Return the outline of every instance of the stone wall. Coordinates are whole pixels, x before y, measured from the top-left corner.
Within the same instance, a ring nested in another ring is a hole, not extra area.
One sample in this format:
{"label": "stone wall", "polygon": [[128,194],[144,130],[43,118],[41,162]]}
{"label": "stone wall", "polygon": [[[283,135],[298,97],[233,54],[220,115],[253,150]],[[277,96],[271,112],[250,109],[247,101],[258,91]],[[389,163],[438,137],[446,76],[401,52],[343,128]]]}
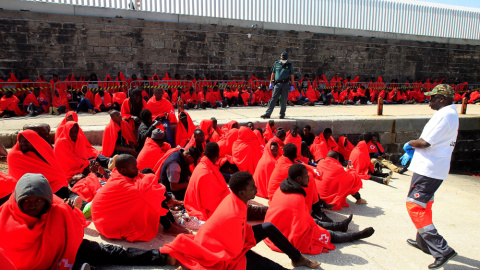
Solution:
{"label": "stone wall", "polygon": [[476,82],[480,74],[480,46],[444,44],[438,43],[322,34],[306,32],[269,30],[205,24],[190,24],[127,19],[78,16],[6,10],[0,10],[0,76],[13,72],[21,79],[28,78],[34,79],[40,74],[58,73],[62,79],[71,71],[77,76],[96,72],[101,79],[107,74],[115,76],[118,71],[122,71],[128,76],[132,74],[143,75],[178,73],[182,76],[198,73],[201,77],[208,73],[216,76],[252,74],[267,76],[273,61],[277,59],[282,51],[289,51],[297,75],[310,74],[324,74],[331,77],[338,72],[342,77],[359,75],[361,79],[382,76],[387,81],[396,78],[402,81],[428,78],[446,78],[448,82]]}

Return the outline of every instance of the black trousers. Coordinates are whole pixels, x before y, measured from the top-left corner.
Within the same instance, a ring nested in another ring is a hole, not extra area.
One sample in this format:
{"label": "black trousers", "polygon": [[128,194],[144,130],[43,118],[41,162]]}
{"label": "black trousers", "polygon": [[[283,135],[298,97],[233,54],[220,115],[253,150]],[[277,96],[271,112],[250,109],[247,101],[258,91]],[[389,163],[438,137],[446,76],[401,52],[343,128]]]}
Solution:
{"label": "black trousers", "polygon": [[110,245],[106,245],[84,239],[83,240],[77,252],[73,269],[80,269],[83,263],[88,263],[93,266],[98,265],[165,265],[167,256],[168,255],[160,253],[158,249],[146,250],[134,248],[124,248],[120,246]]}
{"label": "black trousers", "polygon": [[[281,232],[273,224],[266,222],[268,223],[264,223],[252,226],[255,238],[257,243],[263,240],[268,237],[272,242],[294,262],[298,262],[302,256],[299,250],[295,248]],[[251,250],[246,253],[247,265],[246,269],[250,270],[273,269],[287,269],[275,262],[258,254]]]}

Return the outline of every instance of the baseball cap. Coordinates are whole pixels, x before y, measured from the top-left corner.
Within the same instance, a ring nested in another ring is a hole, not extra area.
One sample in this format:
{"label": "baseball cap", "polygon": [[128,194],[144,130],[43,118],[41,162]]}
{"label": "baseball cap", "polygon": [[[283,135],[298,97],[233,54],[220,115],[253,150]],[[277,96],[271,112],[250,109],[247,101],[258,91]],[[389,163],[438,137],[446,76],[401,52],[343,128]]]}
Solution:
{"label": "baseball cap", "polygon": [[283,53],[282,51],[281,57],[285,60],[289,59],[288,58],[288,54],[285,50]]}
{"label": "baseball cap", "polygon": [[455,94],[454,91],[450,85],[444,84],[439,84],[433,88],[431,92],[425,92],[424,94],[425,96],[440,95],[445,95],[443,96],[454,98]]}

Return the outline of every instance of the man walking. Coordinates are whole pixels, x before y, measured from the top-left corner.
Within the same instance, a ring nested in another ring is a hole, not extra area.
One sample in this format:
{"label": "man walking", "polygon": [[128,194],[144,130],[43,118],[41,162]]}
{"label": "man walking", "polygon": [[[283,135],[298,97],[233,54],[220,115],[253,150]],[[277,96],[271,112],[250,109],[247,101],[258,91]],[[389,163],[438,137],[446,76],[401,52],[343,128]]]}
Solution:
{"label": "man walking", "polygon": [[429,265],[429,269],[438,269],[442,267],[457,254],[447,243],[445,239],[439,234],[432,221],[432,206],[434,199],[434,194],[441,184],[447,177],[450,167],[451,155],[455,145],[458,132],[459,120],[455,105],[451,105],[454,97],[454,91],[449,85],[443,84],[439,84],[430,92],[423,93],[431,96],[429,107],[436,111],[424,128],[422,133],[419,139],[410,141],[403,147],[407,149],[413,147],[415,150],[409,170],[414,172],[406,204],[408,212],[417,229],[416,241],[408,239],[407,243],[414,247],[419,249],[428,254],[431,254],[435,259],[434,263]]}
{"label": "man walking", "polygon": [[293,91],[294,75],[292,62],[288,61],[288,53],[284,51],[281,55],[281,60],[277,60],[274,64],[272,68],[272,72],[270,82],[270,89],[274,88],[273,92],[272,97],[269,101],[267,110],[264,115],[261,116],[261,118],[265,119],[270,117],[277,102],[281,95],[281,100],[280,119],[284,119],[285,115],[286,107],[289,91]]}

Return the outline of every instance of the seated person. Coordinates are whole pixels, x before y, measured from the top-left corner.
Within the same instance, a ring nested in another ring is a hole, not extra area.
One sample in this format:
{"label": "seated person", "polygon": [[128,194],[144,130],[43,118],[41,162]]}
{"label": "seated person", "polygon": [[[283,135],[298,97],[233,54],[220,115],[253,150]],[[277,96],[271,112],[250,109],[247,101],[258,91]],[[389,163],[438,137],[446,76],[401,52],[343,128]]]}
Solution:
{"label": "seated person", "polygon": [[189,142],[188,142],[184,148],[185,149],[187,149],[194,146],[195,147],[200,151],[200,152],[202,156],[205,148],[206,143],[204,130],[200,129],[195,129],[195,130],[192,137]]}
{"label": "seated person", "polygon": [[286,253],[292,261],[292,266],[306,266],[312,268],[316,268],[321,264],[308,259],[289,243],[287,239],[280,233],[276,227],[269,223],[264,223],[252,226],[247,223],[247,207],[248,201],[254,198],[256,193],[256,188],[251,174],[247,172],[236,172],[230,180],[230,188],[232,192],[225,197],[212,215],[195,235],[179,235],[171,242],[163,246],[159,251],[170,255],[184,266],[191,269],[286,269],[276,263],[250,250],[259,242],[268,237],[279,249]]}
{"label": "seated person", "polygon": [[266,144],[264,152],[258,163],[253,176],[254,180],[258,190],[257,197],[268,198],[267,188],[268,186],[268,182],[273,171],[275,167],[275,164],[279,157],[279,147],[276,141],[271,141]]}
{"label": "seated person", "polygon": [[299,129],[296,125],[292,125],[285,139],[284,144],[293,143],[296,145],[297,149],[297,157],[301,157],[301,145],[302,139],[301,137],[298,133]]}
{"label": "seated person", "polygon": [[88,90],[88,86],[87,85],[83,85],[80,92],[78,96],[80,99],[76,108],[76,113],[81,112],[79,111],[87,112],[91,114],[96,114],[96,110],[95,112],[92,103],[93,100],[94,102],[94,97],[92,92]]}
{"label": "seated person", "polygon": [[347,196],[352,195],[357,200],[356,204],[366,204],[366,200],[361,198],[359,191],[362,188],[363,184],[361,179],[353,168],[348,167],[346,172],[340,163],[338,153],[330,151],[325,159],[320,161],[316,167],[323,173],[321,181],[316,181],[316,185],[318,193],[321,199],[327,203],[333,205],[333,210],[341,210],[342,207],[350,207],[346,201]]}
{"label": "seated person", "polygon": [[176,132],[175,137],[175,145],[182,147],[184,147],[188,142],[192,136],[195,129],[195,126],[192,120],[187,112],[183,111],[178,114],[179,121],[178,119],[178,123],[175,132]]}
{"label": "seated person", "polygon": [[[374,233],[373,227],[368,228],[360,232],[354,233],[346,233],[348,226],[352,218],[352,214],[346,221],[333,223],[315,221],[306,210],[305,200],[306,194],[304,188],[308,187],[309,181],[316,181],[309,179],[307,168],[301,164],[293,164],[288,170],[288,177],[281,183],[279,188],[275,193],[270,203],[270,207],[265,218],[265,222],[270,222],[280,230],[295,247],[302,253],[315,255],[335,249],[334,243],[340,243],[349,242],[369,237]],[[282,251],[271,241],[267,238],[265,242],[273,251]]]}
{"label": "seated person", "polygon": [[266,143],[275,136],[277,131],[274,120],[268,120],[270,121],[266,124],[265,129],[263,135],[264,138]]}
{"label": "seated person", "polygon": [[103,135],[102,144],[102,155],[107,157],[111,157],[118,154],[127,153],[137,157],[137,153],[135,150],[136,139],[130,126],[127,122],[122,119],[121,114],[117,111],[112,111],[108,114],[110,114],[111,119],[109,123],[105,128]]}
{"label": "seated person", "polygon": [[392,171],[397,173],[402,174],[408,170],[407,167],[400,168],[394,165],[391,161],[386,159],[387,157],[384,149],[380,143],[377,135],[372,135],[370,139],[367,143],[367,145],[371,161],[374,165],[378,163],[379,164],[383,167],[386,168],[390,169]]}
{"label": "seated person", "polygon": [[332,130],[329,128],[325,128],[325,130],[320,134],[316,137],[313,143],[315,144],[319,144],[321,142],[325,142],[327,147],[329,151],[338,151],[338,146],[336,142],[332,136]]}
{"label": "seated person", "polygon": [[353,167],[357,173],[360,178],[365,180],[369,179],[378,183],[388,185],[391,178],[391,174],[385,174],[381,173],[381,169],[380,165],[378,166],[379,170],[375,170],[374,164],[372,163],[370,158],[368,154],[368,149],[365,141],[360,141],[357,145],[352,151],[350,158],[352,162]]}
{"label": "seated person", "polygon": [[113,107],[112,98],[108,92],[106,94],[102,89],[95,94],[94,107],[94,109],[96,113],[101,112],[107,112],[114,108]]}
{"label": "seated person", "polygon": [[20,116],[24,114],[18,106],[19,100],[16,96],[14,96],[12,91],[6,91],[5,95],[0,99],[0,117],[4,118],[8,118],[14,116]]}
{"label": "seated person", "polygon": [[171,149],[170,144],[166,143],[165,137],[165,133],[159,129],[155,129],[152,133],[150,138],[147,138],[145,144],[143,148],[139,153],[137,160],[137,164],[140,171],[148,168],[153,169],[155,165],[164,155],[167,151]]}
{"label": "seated person", "polygon": [[73,111],[68,111],[70,112],[67,112],[64,118],[61,122],[57,127],[55,133],[55,142],[63,133],[63,131],[67,122],[69,121],[73,121],[77,123],[78,123],[78,117],[77,113]]}
{"label": "seated person", "polygon": [[217,142],[223,137],[223,133],[221,129],[218,127],[217,123],[217,119],[214,117],[211,118],[212,124],[212,130],[213,130],[211,135],[209,139],[210,142]]}
{"label": "seated person", "polygon": [[63,201],[53,194],[48,182],[44,175],[28,173],[21,177],[16,185],[14,195],[0,209],[0,247],[17,269],[73,269],[89,269],[90,264],[97,265],[164,265],[173,260],[166,255],[160,254],[158,250],[143,250],[135,248],[124,248],[120,246],[106,245],[84,239],[84,228],[87,224],[81,212],[73,207],[71,201]]}
{"label": "seated person", "polygon": [[166,188],[167,191],[172,193],[175,197],[175,199],[182,201],[184,200],[185,193],[189,183],[191,175],[190,166],[192,164],[196,164],[197,160],[201,157],[201,152],[195,147],[191,147],[185,150],[176,148],[170,150],[156,163],[154,170],[157,177]]}
{"label": "seated person", "polygon": [[[56,158],[61,161],[60,163],[69,180],[74,175],[80,173],[88,174],[89,161],[97,159],[99,155],[98,151],[94,148],[91,145],[83,132],[76,122],[70,121],[66,123],[66,124],[61,136],[56,140],[54,150]],[[106,160],[107,158],[101,155],[100,159]],[[104,161],[105,165],[108,161]]]}
{"label": "seated person", "polygon": [[125,92],[115,92],[117,93],[113,93],[112,97],[112,101],[113,105],[112,104],[112,109],[119,111],[121,110],[121,107],[125,99],[127,99],[127,96]]}
{"label": "seated person", "polygon": [[147,138],[151,137],[152,132],[158,128],[159,129],[163,131],[163,127],[161,124],[161,120],[159,117],[155,119],[152,119],[152,114],[150,110],[148,109],[143,109],[140,114],[140,115],[141,122],[138,128],[137,143],[137,152],[139,152],[143,149],[145,142]]}
{"label": "seated person", "polygon": [[[112,172],[108,181],[95,196],[91,207],[92,219],[98,231],[105,237],[115,239],[123,239],[130,242],[137,241],[149,241],[156,237],[158,232],[158,228],[161,220],[161,216],[165,216],[170,211],[161,204],[166,199],[165,194],[165,187],[157,182],[155,175],[139,173],[136,160],[133,156],[126,154],[122,154],[116,159],[115,164],[117,170]],[[164,227],[164,231],[168,232],[167,228]]]}
{"label": "seated person", "polygon": [[33,91],[25,97],[23,104],[29,116],[36,116],[40,114],[45,113],[48,111],[48,105],[49,103],[46,96],[42,93],[41,92],[39,87],[35,87]]}
{"label": "seated person", "polygon": [[67,90],[66,86],[67,85],[62,83],[58,84],[54,84],[59,81],[59,78],[57,74],[54,74],[50,83],[52,87],[53,91],[53,95],[52,106],[50,110],[49,111],[50,114],[55,114],[57,115],[70,111],[70,108],[66,91]]}
{"label": "seated person", "polygon": [[152,119],[160,119],[163,126],[166,137],[167,142],[173,147],[174,146],[173,137],[170,130],[170,124],[177,124],[177,120],[174,109],[170,101],[163,96],[169,96],[164,94],[163,88],[156,88],[154,91],[154,95],[148,100],[147,105],[148,109],[152,112]]}
{"label": "seated person", "polygon": [[237,140],[233,143],[232,150],[232,155],[233,161],[240,171],[248,171],[253,174],[262,155],[262,148],[259,141],[257,136],[253,132],[250,128],[244,126],[240,127]]}
{"label": "seated person", "polygon": [[17,142],[12,148],[7,157],[8,169],[8,173],[17,180],[25,174],[28,173],[39,173],[43,175],[47,178],[54,193],[61,198],[68,198],[69,194],[67,176],[59,162],[58,162],[51,146],[33,130],[24,130],[17,135]]}
{"label": "seated person", "polygon": [[342,157],[340,157],[341,160],[343,156],[344,161],[345,160],[350,160],[350,154],[351,152],[354,148],[353,144],[349,141],[347,137],[343,136],[340,136],[338,140],[338,153],[342,155]]}
{"label": "seated person", "polygon": [[306,125],[304,128],[302,133],[300,133],[300,135],[302,139],[303,142],[304,140],[307,144],[307,146],[309,146],[314,143],[313,142],[315,138],[315,136],[312,132],[311,134],[311,127],[310,125]]}
{"label": "seated person", "polygon": [[195,90],[193,87],[189,87],[189,90],[182,93],[181,95],[181,99],[184,100],[185,103],[184,108],[187,109],[192,109],[196,107],[198,102],[199,101],[198,96],[195,92]]}
{"label": "seated person", "polygon": [[88,174],[80,174],[74,175],[71,179],[69,183],[72,193],[70,197],[75,203],[76,197],[80,197],[83,202],[81,210],[85,204],[91,202],[100,189],[105,185],[110,176],[110,172],[106,170],[96,161],[92,160],[89,164]]}
{"label": "seated person", "polygon": [[142,91],[138,88],[131,91],[130,97],[125,99],[122,104],[121,109],[121,114],[122,118],[130,124],[132,130],[139,126],[141,121],[139,117],[140,117],[140,112],[144,109],[148,108],[146,101],[142,99]]}

